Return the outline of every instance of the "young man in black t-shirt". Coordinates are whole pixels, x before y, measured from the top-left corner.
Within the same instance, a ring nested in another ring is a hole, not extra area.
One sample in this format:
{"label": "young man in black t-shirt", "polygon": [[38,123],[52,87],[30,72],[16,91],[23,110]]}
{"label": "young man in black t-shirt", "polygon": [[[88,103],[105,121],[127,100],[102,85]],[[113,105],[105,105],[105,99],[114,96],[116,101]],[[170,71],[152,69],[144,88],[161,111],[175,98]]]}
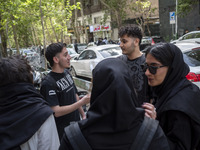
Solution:
{"label": "young man in black t-shirt", "polygon": [[47,48],[45,55],[46,58],[49,62],[52,68],[52,70],[47,76],[42,83],[40,91],[53,110],[60,140],[61,140],[62,137],[64,132],[64,127],[68,126],[71,122],[80,120],[79,113],[80,112],[82,119],[85,119],[85,114],[81,106],[90,102],[90,95],[88,95],[84,96],[81,100],[78,99],[77,90],[75,86],[72,78],[68,71],[65,69],[70,67],[70,60],[71,58],[65,46],[65,44],[61,43],[54,43],[50,45]]}
{"label": "young man in black t-shirt", "polygon": [[146,111],[146,116],[150,117],[155,119],[156,117],[155,109],[153,105],[149,103],[150,101],[150,88],[148,85],[147,79],[141,65],[145,63],[145,58],[144,54],[140,51],[140,45],[142,38],[142,29],[136,25],[125,25],[127,26],[123,26],[119,29],[120,45],[123,55],[119,57],[121,59],[127,64],[129,69],[130,69],[130,73],[132,78],[133,85],[138,98],[138,106],[142,106]]}

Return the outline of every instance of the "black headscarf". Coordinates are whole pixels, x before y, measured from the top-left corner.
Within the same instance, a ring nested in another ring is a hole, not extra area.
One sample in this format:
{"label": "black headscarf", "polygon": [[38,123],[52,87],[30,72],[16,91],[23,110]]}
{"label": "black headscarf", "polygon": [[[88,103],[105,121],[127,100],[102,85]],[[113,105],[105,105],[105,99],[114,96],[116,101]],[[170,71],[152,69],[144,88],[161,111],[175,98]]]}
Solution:
{"label": "black headscarf", "polygon": [[189,69],[188,65],[184,62],[183,57],[183,55],[180,49],[176,46],[172,44],[168,43],[163,43],[165,44],[156,45],[150,48],[150,54],[159,59],[157,56],[163,52],[166,56],[172,55],[170,56],[172,60],[168,60],[168,64],[162,64],[164,65],[168,65],[168,71],[166,76],[162,84],[158,86],[152,88],[154,93],[157,97],[157,102],[155,105],[157,112],[157,114],[158,120],[162,113],[163,112],[169,110],[177,110],[185,113],[198,123],[200,123],[200,93],[199,88],[186,79],[186,75],[189,73]]}
{"label": "black headscarf", "polygon": [[35,89],[32,84],[28,83],[14,83],[16,84],[11,84],[6,86],[0,87],[0,149],[4,150],[7,149],[13,149],[18,147],[22,144],[29,140],[35,133],[45,121],[49,116],[53,113],[51,109],[36,90]]}
{"label": "black headscarf", "polygon": [[86,139],[93,149],[101,149],[110,150],[108,149],[121,150],[128,149],[133,141],[144,117],[144,110],[135,108],[137,101],[136,96],[133,89],[131,78],[128,71],[126,64],[122,61],[116,58],[109,58],[104,60],[97,65],[93,71],[93,87],[91,97],[91,105],[87,113],[87,119],[78,123]]}
{"label": "black headscarf", "polygon": [[159,97],[163,95],[163,94],[167,92],[165,91],[167,88],[169,92],[176,84],[180,82],[181,80],[186,79],[185,76],[189,73],[189,69],[188,65],[184,62],[183,57],[183,55],[181,51],[175,45],[166,43],[166,46],[169,52],[170,53],[171,53],[173,59],[168,61],[170,62],[169,63],[168,68],[169,66],[168,72],[163,83],[162,84],[158,86],[153,88],[153,89]]}

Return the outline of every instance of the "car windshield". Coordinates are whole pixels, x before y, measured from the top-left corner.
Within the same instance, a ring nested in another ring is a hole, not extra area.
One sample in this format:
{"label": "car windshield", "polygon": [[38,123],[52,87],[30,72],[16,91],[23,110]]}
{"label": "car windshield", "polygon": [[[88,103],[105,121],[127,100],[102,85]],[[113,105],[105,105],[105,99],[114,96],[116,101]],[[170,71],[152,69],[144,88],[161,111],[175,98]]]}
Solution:
{"label": "car windshield", "polygon": [[78,54],[72,49],[67,48],[68,52],[69,55],[74,54]]}
{"label": "car windshield", "polygon": [[73,46],[74,45],[71,44],[67,45],[67,48],[73,48]]}
{"label": "car windshield", "polygon": [[81,50],[85,49],[87,46],[87,44],[83,43],[79,44],[77,44],[78,49]]}
{"label": "car windshield", "polygon": [[77,46],[87,46],[87,44],[85,43],[79,43],[81,44],[77,44]]}
{"label": "car windshield", "polygon": [[184,35],[183,39],[190,39],[195,38],[195,36],[194,38],[195,34],[189,34],[185,36]]}
{"label": "car windshield", "polygon": [[193,67],[200,66],[200,48],[199,48],[192,50],[183,54],[184,60],[189,66]]}
{"label": "car windshield", "polygon": [[119,47],[111,47],[113,48],[108,48],[100,50],[99,51],[100,53],[104,58],[112,56],[119,55],[121,54],[121,48]]}

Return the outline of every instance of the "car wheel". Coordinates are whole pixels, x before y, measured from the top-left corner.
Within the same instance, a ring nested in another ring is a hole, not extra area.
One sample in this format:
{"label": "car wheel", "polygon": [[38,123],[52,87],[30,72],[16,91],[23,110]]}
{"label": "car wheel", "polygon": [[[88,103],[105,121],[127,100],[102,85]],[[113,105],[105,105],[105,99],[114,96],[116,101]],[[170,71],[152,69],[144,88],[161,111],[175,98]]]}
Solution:
{"label": "car wheel", "polygon": [[71,65],[71,72],[72,76],[76,77],[77,75],[75,70]]}

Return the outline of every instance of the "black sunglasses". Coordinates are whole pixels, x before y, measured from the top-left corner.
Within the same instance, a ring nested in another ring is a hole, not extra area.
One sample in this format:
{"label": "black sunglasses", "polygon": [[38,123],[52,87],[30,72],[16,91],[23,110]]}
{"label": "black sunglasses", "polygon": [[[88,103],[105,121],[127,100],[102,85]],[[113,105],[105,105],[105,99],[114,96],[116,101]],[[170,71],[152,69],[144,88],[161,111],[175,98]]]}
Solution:
{"label": "black sunglasses", "polygon": [[152,66],[145,63],[146,64],[141,65],[142,68],[145,73],[148,68],[149,70],[149,72],[154,75],[156,74],[157,70],[158,69],[164,67],[165,67],[165,65],[159,66]]}

